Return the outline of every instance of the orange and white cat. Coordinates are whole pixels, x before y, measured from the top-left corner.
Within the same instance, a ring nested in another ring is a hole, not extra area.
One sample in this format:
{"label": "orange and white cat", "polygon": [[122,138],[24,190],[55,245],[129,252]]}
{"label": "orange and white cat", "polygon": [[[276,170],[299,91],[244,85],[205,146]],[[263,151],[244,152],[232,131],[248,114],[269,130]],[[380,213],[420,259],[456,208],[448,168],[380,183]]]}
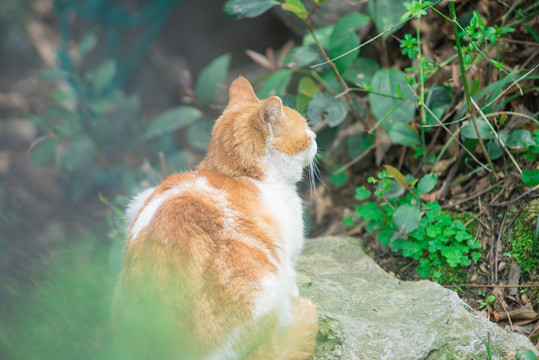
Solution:
{"label": "orange and white cat", "polygon": [[127,210],[128,228],[123,267],[114,297],[113,319],[121,334],[123,347],[129,351],[128,359],[308,359],[313,353],[318,326],[317,311],[309,299],[299,297],[296,281],[295,265],[304,242],[301,200],[297,193],[296,184],[302,177],[303,169],[312,162],[317,151],[316,137],[300,114],[284,105],[277,96],[258,100],[249,82],[241,76],[232,83],[229,93],[229,104],[215,124],[207,155],[195,171],[171,175],[156,187],[142,192],[133,199]]}

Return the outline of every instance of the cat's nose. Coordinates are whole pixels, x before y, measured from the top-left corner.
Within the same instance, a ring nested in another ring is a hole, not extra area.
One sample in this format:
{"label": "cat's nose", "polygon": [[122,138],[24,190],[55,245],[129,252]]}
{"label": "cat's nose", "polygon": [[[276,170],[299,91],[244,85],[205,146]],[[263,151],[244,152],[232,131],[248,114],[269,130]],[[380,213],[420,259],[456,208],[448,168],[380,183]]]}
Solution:
{"label": "cat's nose", "polygon": [[316,139],[316,133],[309,129],[306,129],[307,134],[313,139],[314,142]]}

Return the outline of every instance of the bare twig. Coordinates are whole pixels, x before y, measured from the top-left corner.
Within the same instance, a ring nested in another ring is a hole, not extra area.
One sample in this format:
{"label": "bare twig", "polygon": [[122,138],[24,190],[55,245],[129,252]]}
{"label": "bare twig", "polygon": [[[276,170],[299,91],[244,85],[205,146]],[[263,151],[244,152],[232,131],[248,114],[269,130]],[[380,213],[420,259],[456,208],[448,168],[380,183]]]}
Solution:
{"label": "bare twig", "polygon": [[514,158],[500,138],[498,134],[494,128],[492,126],[484,114],[481,109],[474,100],[470,97],[471,102],[472,104],[491,129],[494,135],[502,148],[508,155],[520,174],[522,174],[522,171],[519,165]]}
{"label": "bare twig", "polygon": [[167,177],[167,173],[165,164],[163,152],[159,152],[159,157],[161,169],[163,177],[163,179]]}

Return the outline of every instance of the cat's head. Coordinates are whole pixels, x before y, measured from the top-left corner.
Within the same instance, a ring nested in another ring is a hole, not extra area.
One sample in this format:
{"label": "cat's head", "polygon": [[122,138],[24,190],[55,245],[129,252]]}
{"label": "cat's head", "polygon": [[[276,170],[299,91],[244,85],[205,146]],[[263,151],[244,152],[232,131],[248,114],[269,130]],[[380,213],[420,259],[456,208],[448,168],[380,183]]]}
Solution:
{"label": "cat's head", "polygon": [[231,84],[229,92],[229,103],[221,116],[215,123],[207,155],[197,169],[220,173],[230,176],[245,176],[260,180],[284,180],[291,183],[295,183],[301,179],[302,171],[314,158],[317,151],[316,136],[313,131],[309,130],[307,122],[297,111],[283,105],[280,98],[276,96],[272,96],[264,100],[258,100],[250,83],[244,77],[240,77]]}

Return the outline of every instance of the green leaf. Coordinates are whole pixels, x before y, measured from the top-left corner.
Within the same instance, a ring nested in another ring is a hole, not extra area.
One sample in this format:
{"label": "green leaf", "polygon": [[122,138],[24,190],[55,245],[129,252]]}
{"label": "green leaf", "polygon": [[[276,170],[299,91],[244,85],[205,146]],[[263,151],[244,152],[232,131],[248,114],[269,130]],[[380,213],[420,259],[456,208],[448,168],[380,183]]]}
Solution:
{"label": "green leaf", "polygon": [[[479,130],[480,135],[483,140],[487,140],[496,138],[492,132],[490,127],[484,119],[476,119],[477,126]],[[475,129],[474,124],[470,121],[468,124],[462,127],[460,132],[461,136],[465,139],[478,139],[477,133]]]}
{"label": "green leaf", "polygon": [[302,0],[285,0],[281,5],[282,9],[286,11],[289,11],[296,15],[296,16],[302,20],[306,19],[308,15],[308,11],[307,10],[301,1]]}
{"label": "green leaf", "polygon": [[354,159],[366,151],[369,147],[373,145],[372,137],[365,133],[360,133],[348,137],[346,142],[347,150],[348,154],[351,159]]}
{"label": "green leaf", "polygon": [[446,86],[435,84],[427,91],[426,96],[426,106],[432,111],[426,111],[426,122],[431,125],[438,125],[437,120],[433,117],[436,116],[440,121],[448,108],[451,102],[453,95],[452,89]]}
{"label": "green leaf", "polygon": [[409,233],[418,227],[421,219],[421,215],[420,211],[417,207],[410,205],[405,204],[398,207],[394,214],[392,219],[395,229],[401,233]]}
{"label": "green leaf", "polygon": [[313,98],[308,107],[308,116],[311,124],[314,125],[326,119],[332,128],[342,123],[346,117],[348,110],[347,106],[341,99],[336,99],[331,95],[327,93],[318,93]]}
{"label": "green leaf", "polygon": [[347,172],[343,170],[339,172],[333,171],[330,173],[329,182],[331,184],[341,187],[347,182],[348,178]]}
{"label": "green leaf", "polygon": [[94,89],[96,93],[101,93],[110,82],[112,81],[116,74],[116,63],[112,60],[107,60],[100,66],[99,66],[95,72],[93,80]]}
{"label": "green leaf", "polygon": [[[485,145],[488,154],[492,161],[501,158],[503,155],[503,151],[502,147],[497,139],[495,139],[488,141]],[[508,136],[506,132],[502,130],[499,134],[499,136],[501,140],[504,144],[507,142]]]}
{"label": "green leaf", "polygon": [[210,142],[214,121],[213,119],[204,117],[191,124],[187,130],[186,135],[188,141],[190,145],[198,150],[203,152],[207,151]]}
{"label": "green leaf", "polygon": [[284,65],[288,65],[297,67],[301,67],[309,65],[320,58],[320,54],[310,46],[299,46],[290,50],[287,54],[283,62]]}
{"label": "green leaf", "polygon": [[354,219],[352,215],[350,215],[346,217],[342,220],[342,225],[345,226],[353,226],[354,224]]}
{"label": "green leaf", "polygon": [[528,349],[518,349],[516,352],[515,359],[520,360],[537,360],[538,358],[532,350]]}
{"label": "green leaf", "polygon": [[267,11],[272,7],[279,4],[279,2],[274,0],[228,0],[225,4],[223,9],[224,13],[228,16],[236,19],[244,17],[254,17],[258,16]]}
{"label": "green leaf", "polygon": [[307,111],[309,103],[316,94],[320,92],[320,90],[315,82],[312,78],[306,76],[301,78],[298,87],[297,103],[297,107],[301,114]]}
{"label": "green leaf", "polygon": [[48,106],[45,111],[45,112],[48,117],[62,121],[67,121],[71,123],[77,123],[79,119],[79,118],[78,114],[71,110],[63,106],[58,106],[52,105],[54,106]]}
{"label": "green leaf", "polygon": [[71,91],[56,90],[52,92],[51,96],[51,100],[57,103],[60,103],[68,101],[72,101],[76,99],[77,97],[75,93]]}
{"label": "green leaf", "polygon": [[38,142],[31,147],[31,165],[35,167],[44,165],[50,161],[54,156],[59,143],[59,139],[54,137],[50,137]]}
{"label": "green leaf", "polygon": [[259,99],[264,99],[274,95],[283,95],[285,92],[292,77],[292,71],[287,69],[285,70],[281,70],[269,76],[265,82],[262,87],[258,92]]}
{"label": "green leaf", "polygon": [[[368,12],[370,17],[374,20],[378,33],[382,33],[393,26],[398,24],[402,16],[406,11],[402,0],[368,0]],[[381,35],[384,40],[390,37],[400,26],[399,26]],[[410,1],[404,1],[405,3]]]}
{"label": "green leaf", "polygon": [[368,199],[371,195],[371,191],[369,190],[364,186],[361,186],[356,188],[356,192],[355,197],[356,199],[362,201]]}
{"label": "green leaf", "polygon": [[224,54],[211,61],[200,73],[197,80],[195,88],[195,92],[202,106],[208,107],[212,102],[218,89],[218,85],[225,82],[229,67],[231,58],[231,54]]}
{"label": "green leaf", "polygon": [[[314,33],[318,41],[323,48],[326,49],[329,47],[330,39],[334,26],[330,25],[321,28],[315,29]],[[309,32],[304,37],[302,41],[302,46],[316,46],[316,43],[313,37]]]}
{"label": "green leaf", "polygon": [[512,132],[508,137],[506,145],[510,148],[517,149],[521,149],[526,148],[530,146],[535,146],[536,144],[531,133],[527,130],[523,129],[517,129]]}
{"label": "green leaf", "polygon": [[424,194],[428,193],[433,190],[436,186],[438,178],[433,174],[426,174],[426,175],[422,177],[419,181],[417,185],[417,190],[418,194]]}
{"label": "green leaf", "polygon": [[372,80],[372,87],[376,93],[369,93],[369,102],[371,110],[378,121],[384,120],[385,124],[390,124],[396,122],[410,124],[414,118],[416,109],[416,102],[414,94],[410,91],[405,75],[402,71],[394,69],[383,69],[376,72]]}
{"label": "green leaf", "polygon": [[343,78],[347,81],[360,85],[366,82],[369,83],[371,82],[374,75],[377,71],[381,69],[380,64],[369,58],[359,57],[354,59],[343,74]]}
{"label": "green leaf", "polygon": [[[370,21],[369,17],[360,13],[351,13],[342,17],[335,25],[330,38],[329,49],[328,54],[330,58],[335,58],[359,46],[361,41],[356,33],[357,28],[366,26]],[[356,58],[359,53],[359,49],[356,49],[349,54],[334,61],[334,63],[341,74],[343,73],[353,60]]]}
{"label": "green leaf", "polygon": [[389,125],[386,129],[386,133],[391,140],[395,143],[399,145],[408,146],[413,146],[421,144],[420,138],[418,134],[413,127],[404,123],[395,123]]}
{"label": "green leaf", "polygon": [[388,246],[390,243],[395,233],[395,231],[393,230],[383,230],[379,232],[378,236],[378,240],[379,240],[381,245],[384,246]]}
{"label": "green leaf", "polygon": [[202,113],[196,108],[189,106],[181,106],[167,110],[156,117],[146,132],[145,137],[148,138],[152,137],[166,131],[175,131],[191,124],[201,117]]}
{"label": "green leaf", "polygon": [[78,46],[78,53],[80,57],[81,58],[82,58],[94,49],[97,43],[97,36],[93,33],[88,33],[80,42]]}
{"label": "green leaf", "polygon": [[430,270],[430,266],[429,264],[425,264],[417,267],[416,270],[418,274],[421,278],[427,278],[429,274]]}
{"label": "green leaf", "polygon": [[401,186],[409,190],[409,186],[404,175],[397,169],[394,167],[390,165],[384,164],[384,167],[388,173],[390,173]]}
{"label": "green leaf", "polygon": [[55,81],[62,80],[66,79],[69,75],[69,73],[59,68],[46,68],[48,69],[43,69],[38,72],[40,78],[45,81]]}

